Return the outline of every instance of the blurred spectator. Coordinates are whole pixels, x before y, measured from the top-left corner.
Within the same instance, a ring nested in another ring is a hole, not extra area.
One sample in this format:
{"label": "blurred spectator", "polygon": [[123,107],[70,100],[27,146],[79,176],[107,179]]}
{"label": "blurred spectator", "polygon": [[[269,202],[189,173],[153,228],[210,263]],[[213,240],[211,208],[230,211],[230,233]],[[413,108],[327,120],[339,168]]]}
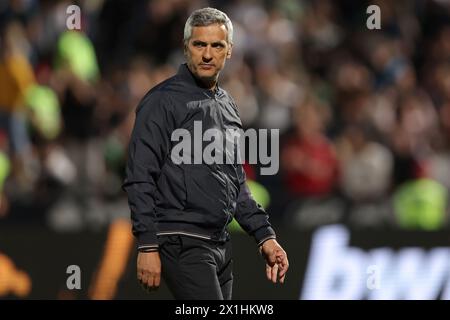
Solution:
{"label": "blurred spectator", "polygon": [[410,181],[399,187],[394,195],[394,201],[395,213],[399,227],[407,229],[419,229],[431,231],[443,228],[448,218],[447,210],[448,208],[448,192],[445,187],[435,181],[428,179],[419,179]]}
{"label": "blurred spectator", "polygon": [[0,35],[0,114],[0,124],[1,128],[5,129],[11,138],[11,151],[13,154],[25,152],[29,145],[28,136],[26,133],[25,122],[23,116],[26,91],[35,81],[32,67],[22,49],[27,46],[27,42],[22,25],[17,22],[11,22]]}
{"label": "blurred spectator", "polygon": [[338,151],[340,167],[340,185],[344,194],[353,201],[358,202],[377,200],[386,196],[391,186],[393,162],[393,156],[388,148],[372,140],[366,126],[357,125],[347,127],[345,132],[338,144]]}
{"label": "blurred spectator", "polygon": [[8,213],[9,205],[9,201],[7,196],[5,192],[5,183],[10,173],[11,169],[11,165],[8,153],[8,141],[6,133],[4,131],[0,131],[0,219],[4,218]]}
{"label": "blurred spectator", "polygon": [[424,160],[431,151],[431,142],[435,135],[438,127],[437,114],[431,101],[425,93],[420,91],[400,96],[397,112],[397,117],[395,126],[390,134],[390,139],[394,154],[394,184],[398,185],[408,180],[423,177],[426,173],[425,169],[426,165]]}
{"label": "blurred spectator", "polygon": [[390,150],[381,144],[375,141],[369,130],[367,125],[358,124],[347,126],[344,133],[337,143],[337,148],[339,157],[340,169],[340,190],[348,203],[347,208],[347,221],[355,226],[373,227],[377,227],[390,222],[390,212],[388,195],[391,189],[392,183],[393,156]]}
{"label": "blurred spectator", "polygon": [[294,110],[295,132],[287,141],[282,150],[282,169],[284,173],[286,184],[288,189],[291,194],[298,197],[323,196],[329,195],[335,190],[337,178],[338,166],[337,159],[333,145],[325,135],[324,131],[328,116],[328,110],[326,106],[313,97],[308,97]]}

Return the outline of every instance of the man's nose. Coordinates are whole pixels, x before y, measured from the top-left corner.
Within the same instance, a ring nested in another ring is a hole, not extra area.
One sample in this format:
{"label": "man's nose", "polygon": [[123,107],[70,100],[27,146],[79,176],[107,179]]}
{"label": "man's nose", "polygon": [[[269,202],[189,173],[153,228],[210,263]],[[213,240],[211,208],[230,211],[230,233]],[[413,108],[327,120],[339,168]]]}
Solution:
{"label": "man's nose", "polygon": [[211,48],[208,44],[208,46],[206,46],[203,52],[203,60],[207,62],[211,60],[212,58],[211,52]]}

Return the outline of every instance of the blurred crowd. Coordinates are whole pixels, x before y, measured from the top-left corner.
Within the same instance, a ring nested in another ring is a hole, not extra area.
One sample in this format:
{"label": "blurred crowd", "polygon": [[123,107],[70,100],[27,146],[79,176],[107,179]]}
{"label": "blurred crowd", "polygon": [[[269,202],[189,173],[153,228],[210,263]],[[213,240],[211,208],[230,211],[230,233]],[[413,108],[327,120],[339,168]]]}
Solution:
{"label": "blurred crowd", "polygon": [[[260,0],[207,1],[199,0],[112,0],[60,1],[12,0],[0,2],[0,219],[4,223],[42,223],[58,231],[71,231],[102,228],[115,219],[129,216],[126,196],[120,187],[123,179],[127,144],[134,121],[134,111],[139,101],[150,88],[173,74],[184,60],[182,42],[184,23],[191,12],[199,7],[212,6],[227,12],[233,22],[235,31],[233,53],[220,78],[220,85],[230,92],[237,102],[245,128],[275,128],[280,130],[280,172],[273,176],[260,176],[256,167],[246,166],[249,176],[263,192],[272,220],[278,224],[309,228],[328,223],[343,222],[356,227],[399,228],[433,230],[449,227],[448,206],[450,177],[450,0],[375,0],[371,1],[293,0],[266,1]],[[66,9],[74,3],[81,8],[81,30],[68,30]],[[369,14],[365,11],[371,3],[380,7],[381,30],[369,30],[366,25]]]}

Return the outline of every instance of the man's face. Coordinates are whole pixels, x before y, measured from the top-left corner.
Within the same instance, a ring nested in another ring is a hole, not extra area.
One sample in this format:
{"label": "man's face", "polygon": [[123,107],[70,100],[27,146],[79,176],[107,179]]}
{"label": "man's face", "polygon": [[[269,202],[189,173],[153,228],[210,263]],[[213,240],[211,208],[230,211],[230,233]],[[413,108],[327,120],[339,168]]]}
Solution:
{"label": "man's face", "polygon": [[219,72],[224,68],[225,60],[230,58],[231,56],[232,45],[227,42],[227,31],[225,25],[213,24],[214,25],[193,27],[191,38],[185,47],[185,51],[188,67],[195,76],[207,84],[213,84],[217,79]]}

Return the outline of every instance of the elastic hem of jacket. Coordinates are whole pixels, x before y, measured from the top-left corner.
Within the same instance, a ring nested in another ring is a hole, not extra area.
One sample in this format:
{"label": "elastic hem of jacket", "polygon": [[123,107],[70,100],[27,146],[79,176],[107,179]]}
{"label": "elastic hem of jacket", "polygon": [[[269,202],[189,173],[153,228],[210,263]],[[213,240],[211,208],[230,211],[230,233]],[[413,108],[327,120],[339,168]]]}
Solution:
{"label": "elastic hem of jacket", "polygon": [[150,252],[158,252],[159,250],[159,246],[157,245],[155,246],[142,246],[138,247],[138,251],[141,252],[147,253]]}
{"label": "elastic hem of jacket", "polygon": [[211,240],[211,237],[204,235],[187,232],[181,231],[167,231],[165,232],[158,232],[157,234],[158,236],[177,235],[183,235],[198,238],[207,240]]}
{"label": "elastic hem of jacket", "polygon": [[156,249],[154,248],[158,249],[159,245],[157,244],[149,244],[147,245],[138,245],[138,250],[145,249]]}
{"label": "elastic hem of jacket", "polygon": [[160,236],[175,234],[184,235],[212,241],[223,242],[228,241],[230,238],[229,234],[227,230],[207,230],[199,226],[192,224],[176,222],[178,223],[158,222],[158,230],[157,235]]}

